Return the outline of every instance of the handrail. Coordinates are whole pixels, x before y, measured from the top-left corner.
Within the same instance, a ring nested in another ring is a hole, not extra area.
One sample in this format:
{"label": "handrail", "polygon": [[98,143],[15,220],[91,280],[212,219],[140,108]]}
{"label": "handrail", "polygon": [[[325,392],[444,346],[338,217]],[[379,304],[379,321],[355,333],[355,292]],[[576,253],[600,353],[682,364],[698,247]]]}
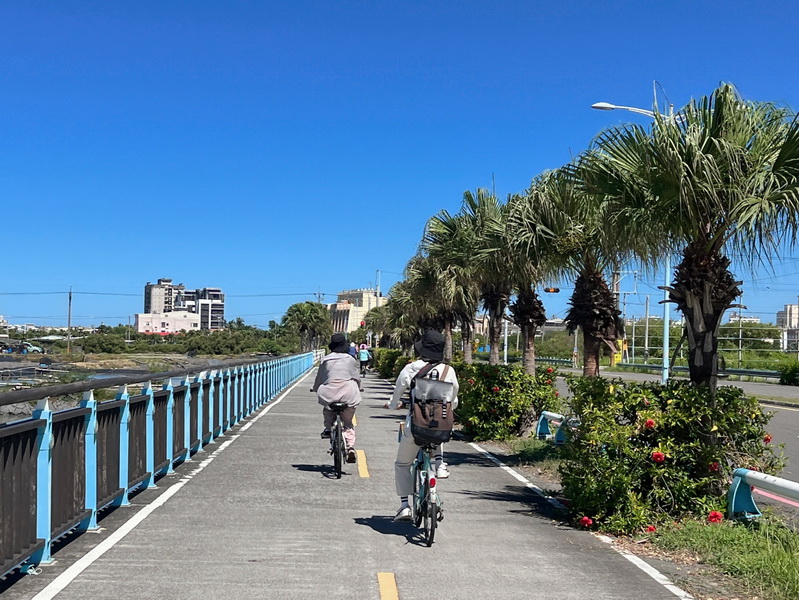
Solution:
{"label": "handrail", "polygon": [[150,381],[160,381],[196,373],[203,371],[223,369],[278,360],[281,357],[271,357],[265,360],[256,358],[240,359],[226,362],[221,360],[219,364],[201,366],[201,365],[164,372],[112,377],[75,382],[50,386],[43,386],[7,392],[0,394],[0,406],[17,403],[38,400],[45,397],[79,393],[97,389],[116,387]]}
{"label": "handrail", "polygon": [[[780,371],[766,370],[728,368],[719,372],[719,376],[728,375],[749,376],[779,379],[781,375]],[[616,366],[628,368],[639,368],[660,371],[663,369],[662,365],[657,365],[642,363],[637,363],[619,362]],[[670,370],[681,372],[688,372],[690,368],[683,366],[673,366]]]}
{"label": "handrail", "polygon": [[728,507],[728,516],[733,519],[752,519],[762,515],[757,507],[752,496],[752,487],[763,489],[783,497],[799,500],[799,483],[748,469],[738,468],[733,471],[733,481],[727,495]]}
{"label": "handrail", "polygon": [[[545,440],[554,439],[555,445],[562,445],[566,443],[567,437],[567,432],[575,428],[579,425],[579,420],[574,417],[570,418],[560,414],[548,411],[542,411],[536,427],[536,435],[538,439]],[[557,429],[554,435],[550,431],[550,423],[556,424]]]}

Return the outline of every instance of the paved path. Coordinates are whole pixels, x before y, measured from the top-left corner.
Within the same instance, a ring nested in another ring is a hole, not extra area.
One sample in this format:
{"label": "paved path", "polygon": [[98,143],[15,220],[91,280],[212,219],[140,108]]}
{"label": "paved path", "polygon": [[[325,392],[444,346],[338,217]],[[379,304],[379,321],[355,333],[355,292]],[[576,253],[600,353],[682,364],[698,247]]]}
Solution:
{"label": "paved path", "polygon": [[[115,599],[166,598],[173,599],[222,598],[392,600],[534,599],[538,598],[640,600],[674,599],[676,595],[591,534],[560,525],[552,516],[550,505],[467,443],[455,440],[446,447],[453,477],[439,483],[447,512],[432,548],[424,546],[412,525],[392,523],[397,501],[393,491],[393,464],[398,416],[382,408],[390,387],[372,375],[365,382],[365,399],[357,414],[358,448],[363,452],[359,465],[349,465],[341,480],[333,479],[325,442],[319,439],[322,411],[309,391],[310,375],[261,413],[158,483],[158,489],[145,491],[133,498],[133,507],[115,510],[100,522],[107,530],[80,536],[56,554],[57,563],[43,568],[41,575],[24,577],[3,594],[3,598]],[[49,592],[63,588],[55,597]]]}

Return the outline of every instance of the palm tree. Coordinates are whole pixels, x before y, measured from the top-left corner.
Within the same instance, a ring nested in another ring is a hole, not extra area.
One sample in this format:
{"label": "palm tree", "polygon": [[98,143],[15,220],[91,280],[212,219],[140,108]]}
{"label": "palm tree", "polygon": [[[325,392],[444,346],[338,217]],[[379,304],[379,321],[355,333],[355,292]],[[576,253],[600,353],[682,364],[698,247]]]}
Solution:
{"label": "palm tree", "polygon": [[[465,363],[472,363],[473,320],[477,310],[479,290],[472,275],[474,266],[469,225],[462,215],[452,216],[446,211],[442,211],[428,221],[420,248],[436,265],[439,289],[438,294],[442,308],[453,321],[452,325],[458,322],[461,328],[462,347]],[[448,341],[445,351],[445,360],[452,359],[451,334],[445,328],[445,337]]]}
{"label": "palm tree", "polygon": [[374,346],[382,346],[386,338],[390,333],[389,321],[390,309],[386,304],[372,309],[366,314],[364,319],[368,330],[372,331],[375,337]]}
{"label": "palm tree", "polygon": [[682,260],[675,269],[673,284],[668,287],[669,299],[684,313],[691,382],[715,392],[717,384],[718,330],[723,315],[741,293],[740,284],[730,270],[729,252],[743,257],[743,265],[750,270],[763,263],[771,264],[784,242],[795,243],[799,213],[799,123],[789,111],[769,103],[744,101],[731,85],[724,84],[711,95],[689,103],[675,119],[657,113],[650,132],[637,125],[616,126],[599,135],[587,157],[582,174],[586,189],[603,195],[608,204],[608,218],[614,222],[619,235],[634,245],[649,245],[651,253],[667,251],[672,247],[682,249]]}
{"label": "palm tree", "polygon": [[297,333],[300,338],[301,351],[306,352],[319,347],[322,340],[330,336],[332,332],[332,325],[329,313],[324,304],[307,301],[289,306],[282,320],[282,324]]}
{"label": "palm tree", "polygon": [[526,215],[528,221],[533,217],[549,231],[551,245],[547,249],[550,274],[561,277],[571,276],[575,278],[574,290],[569,301],[569,309],[564,320],[569,331],[576,334],[578,328],[582,332],[584,353],[583,375],[589,377],[598,376],[601,351],[606,346],[614,352],[617,340],[624,331],[615,297],[608,286],[604,274],[624,259],[626,240],[613,232],[613,223],[606,218],[605,207],[600,196],[588,194],[579,186],[577,164],[575,163],[556,171],[543,175],[528,192],[530,201]]}

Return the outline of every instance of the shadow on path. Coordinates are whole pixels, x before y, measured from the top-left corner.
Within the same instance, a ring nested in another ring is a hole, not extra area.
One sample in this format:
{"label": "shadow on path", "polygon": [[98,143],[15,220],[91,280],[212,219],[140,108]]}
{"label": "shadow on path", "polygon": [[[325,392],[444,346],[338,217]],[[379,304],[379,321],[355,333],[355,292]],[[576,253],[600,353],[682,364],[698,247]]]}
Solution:
{"label": "shadow on path", "polygon": [[[323,465],[301,464],[293,464],[292,467],[299,471],[312,472],[317,472],[321,474],[326,478],[331,479],[335,479],[334,467],[331,465]],[[342,471],[342,477],[350,475],[346,471]]]}
{"label": "shadow on path", "polygon": [[393,522],[393,516],[375,515],[371,517],[358,517],[354,519],[355,524],[368,526],[378,533],[386,535],[391,535],[404,536],[408,543],[421,546],[426,546],[426,542],[423,538],[422,532],[415,527],[411,522]]}
{"label": "shadow on path", "polygon": [[517,504],[523,506],[518,508],[508,508],[508,512],[526,515],[531,517],[549,520],[557,520],[565,516],[565,512],[555,507],[545,499],[526,487],[518,486],[505,486],[504,491],[452,491],[448,493],[458,494],[476,499]]}

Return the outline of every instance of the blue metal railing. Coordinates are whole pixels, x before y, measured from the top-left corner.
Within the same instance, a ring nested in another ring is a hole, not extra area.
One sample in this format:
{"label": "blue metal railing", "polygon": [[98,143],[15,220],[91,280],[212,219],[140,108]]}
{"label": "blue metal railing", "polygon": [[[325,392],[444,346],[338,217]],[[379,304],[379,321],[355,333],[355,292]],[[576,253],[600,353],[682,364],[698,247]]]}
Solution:
{"label": "blue metal railing", "polygon": [[[780,379],[781,375],[780,371],[766,370],[743,369],[728,368],[719,372],[719,376],[732,375],[747,377],[758,377],[770,379]],[[628,363],[616,363],[618,367],[647,369],[648,370],[661,371],[664,367],[660,364]],[[677,372],[683,372],[687,373],[689,371],[688,367],[682,366],[672,366],[670,369]]]}
{"label": "blue metal railing", "polygon": [[[0,578],[18,568],[26,569],[51,560],[51,543],[71,532],[97,529],[100,511],[108,507],[128,505],[131,492],[154,486],[155,479],[167,473],[270,400],[309,370],[315,362],[314,352],[263,361],[236,362],[213,369],[176,371],[137,377],[122,377],[16,391],[0,395],[0,405],[39,400],[31,418],[0,425]],[[78,407],[53,413],[49,398],[82,391],[84,396]],[[115,400],[97,402],[93,391],[110,385],[119,385]],[[131,398],[128,384],[143,383],[142,391]],[[180,385],[174,386],[172,380],[179,373],[182,377]],[[154,389],[153,381],[163,381],[162,389]]]}
{"label": "blue metal railing", "polygon": [[728,509],[728,517],[732,519],[747,520],[762,516],[752,496],[752,487],[766,490],[783,497],[799,501],[799,482],[794,482],[789,480],[747,469],[739,468],[734,470],[732,483],[727,495]]}

